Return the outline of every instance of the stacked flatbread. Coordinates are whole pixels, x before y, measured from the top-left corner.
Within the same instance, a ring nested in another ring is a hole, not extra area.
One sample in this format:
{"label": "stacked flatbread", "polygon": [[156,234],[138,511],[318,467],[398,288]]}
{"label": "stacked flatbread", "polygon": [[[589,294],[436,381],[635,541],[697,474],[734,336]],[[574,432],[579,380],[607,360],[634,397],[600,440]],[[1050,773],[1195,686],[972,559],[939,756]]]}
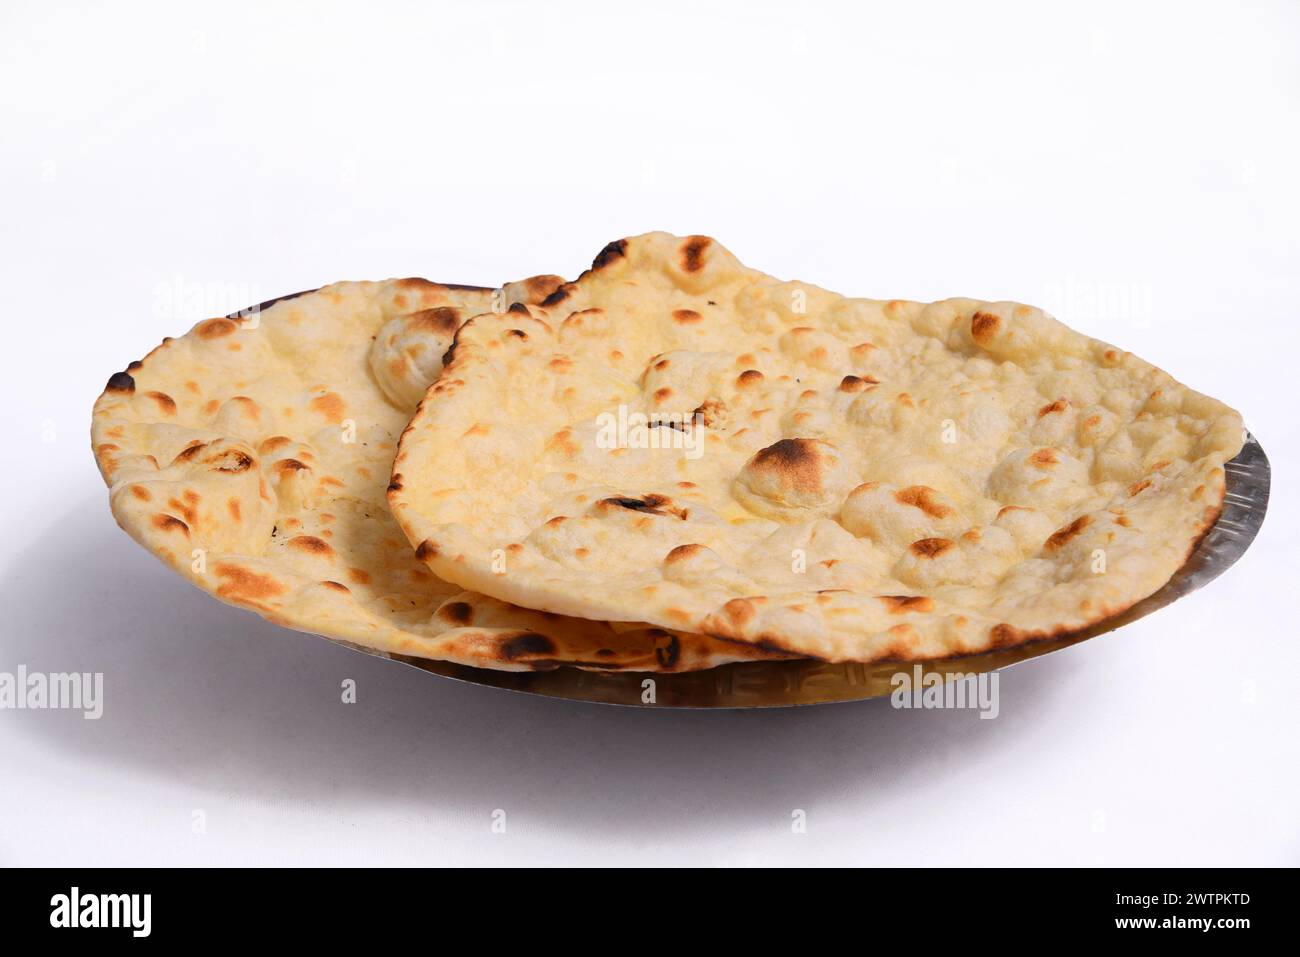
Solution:
{"label": "stacked flatbread", "polygon": [[656,233],[610,244],[575,283],[544,275],[493,291],[412,280],[340,284],[277,303],[251,316],[208,320],[113,377],[94,411],[93,440],[117,520],[135,539],[205,591],[281,624],[384,651],[499,669],[692,670],[734,661],[803,656],[835,661],[915,660],[973,653],[1072,632],[1115,614],[1162,587],[1216,517],[1224,495],[1224,465],[1242,446],[1241,417],[1130,354],[1075,332],[1031,306],[953,299],[931,304],[853,299],[749,270],[713,240]]}
{"label": "stacked flatbread", "polygon": [[205,592],[285,626],[382,651],[504,670],[542,670],[564,665],[603,670],[686,671],[772,655],[744,645],[651,627],[566,618],[506,604],[437,579],[417,559],[388,511],[385,495],[398,438],[425,387],[437,377],[459,322],[470,315],[543,298],[561,280],[544,276],[492,290],[440,285],[421,279],[338,284],[282,301],[251,315],[207,320],[112,377],[94,409],[91,439],[117,522],[139,543]]}

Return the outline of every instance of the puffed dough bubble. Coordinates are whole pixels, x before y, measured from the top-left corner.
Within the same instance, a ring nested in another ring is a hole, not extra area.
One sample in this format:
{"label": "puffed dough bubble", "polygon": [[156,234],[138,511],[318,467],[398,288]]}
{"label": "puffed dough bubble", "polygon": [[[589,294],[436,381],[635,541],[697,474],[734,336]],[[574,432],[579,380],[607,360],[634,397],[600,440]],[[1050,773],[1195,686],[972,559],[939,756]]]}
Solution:
{"label": "puffed dough bubble", "polygon": [[782,439],[759,451],[745,464],[735,482],[735,498],[757,514],[767,517],[791,519],[796,516],[823,516],[834,512],[851,480],[837,448],[826,441],[801,437]]}
{"label": "puffed dough bubble", "polygon": [[392,318],[381,327],[370,349],[369,363],[372,374],[387,398],[401,407],[413,407],[441,372],[444,356],[460,323],[459,314],[453,307],[440,307]]}
{"label": "puffed dough bubble", "polygon": [[1083,352],[1084,346],[1073,338],[1067,328],[1038,308],[1010,302],[982,303],[973,309],[968,320],[964,317],[958,328],[962,338],[972,350],[982,351],[991,357],[1002,361],[1023,362],[1052,349],[1063,355]]}
{"label": "puffed dough bubble", "polygon": [[965,521],[954,504],[941,493],[927,486],[919,485],[901,488],[888,483],[868,483],[855,488],[846,499],[840,512],[839,521],[851,533],[885,546],[901,548],[918,539],[948,536],[965,528]]}
{"label": "puffed dough bubble", "polygon": [[847,368],[849,364],[848,353],[844,344],[835,336],[804,326],[793,328],[780,337],[778,346],[782,353],[795,363],[823,370],[834,370]]}
{"label": "puffed dough bubble", "polygon": [[678,584],[690,586],[695,585],[713,587],[717,586],[743,588],[750,581],[734,567],[724,562],[713,550],[695,543],[687,543],[674,548],[667,553],[662,564],[663,575],[666,580]]}
{"label": "puffed dough bubble", "polygon": [[1020,559],[1020,553],[1009,533],[997,527],[977,528],[969,530],[955,539],[934,537],[913,541],[904,551],[893,569],[896,577],[914,587],[928,589],[951,585],[988,587],[996,583],[1013,564]]}
{"label": "puffed dough bubble", "polygon": [[1028,504],[1052,503],[1079,493],[1089,482],[1088,468],[1078,459],[1059,447],[1037,446],[1018,449],[1006,456],[994,469],[989,480],[989,491],[995,499],[1010,504]]}
{"label": "puffed dough bubble", "polygon": [[995,519],[995,525],[1010,535],[1023,556],[1029,556],[1037,553],[1054,529],[1052,521],[1045,513],[1031,507],[1008,505],[999,510]]}

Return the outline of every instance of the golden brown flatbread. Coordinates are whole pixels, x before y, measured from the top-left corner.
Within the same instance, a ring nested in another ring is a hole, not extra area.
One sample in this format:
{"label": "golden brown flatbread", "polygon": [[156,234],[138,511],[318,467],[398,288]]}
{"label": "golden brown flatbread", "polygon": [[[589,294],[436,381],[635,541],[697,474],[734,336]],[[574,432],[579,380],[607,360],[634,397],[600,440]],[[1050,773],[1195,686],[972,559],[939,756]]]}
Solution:
{"label": "golden brown flatbread", "polygon": [[931,658],[979,652],[1080,629],[1129,607],[1167,582],[1220,510],[1225,464],[1243,444],[1240,415],[1128,352],[1079,334],[1032,306],[957,298],[933,303],[853,299],[751,270],[711,239],[655,233],[607,245],[579,281],[563,285],[538,306],[475,318],[459,330],[447,371],[428,393],[401,443],[390,500],[398,521],[431,569],[442,578],[518,604],[593,619],[634,619],[834,661]]}
{"label": "golden brown flatbread", "polygon": [[385,495],[397,440],[419,396],[439,373],[456,328],[471,314],[542,299],[562,281],[556,277],[539,277],[496,290],[441,285],[421,279],[342,283],[276,303],[260,313],[203,321],[112,377],[94,409],[91,438],[116,520],[136,541],[207,593],[285,626],[388,652],[506,670],[546,669],[564,665],[600,670],[675,671],[765,656],[750,647],[643,625],[626,626],[561,617],[514,607],[438,580],[418,561],[388,511]]}

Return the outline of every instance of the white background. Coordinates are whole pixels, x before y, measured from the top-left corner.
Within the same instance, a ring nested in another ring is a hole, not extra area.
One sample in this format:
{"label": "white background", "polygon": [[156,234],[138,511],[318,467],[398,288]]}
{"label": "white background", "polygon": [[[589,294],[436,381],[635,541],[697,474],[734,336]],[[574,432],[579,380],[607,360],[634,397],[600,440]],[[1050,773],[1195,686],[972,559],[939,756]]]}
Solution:
{"label": "white background", "polygon": [[[201,14],[168,4],[108,7],[6,2],[0,13],[0,327],[4,335],[0,667],[105,672],[106,715],[0,711],[0,862],[12,864],[457,863],[1275,864],[1300,862],[1296,505],[1300,166],[1300,4],[916,4],[482,4],[218,5]],[[412,275],[489,285],[537,272],[578,273],[606,241],[654,228],[712,234],[752,266],[852,294],[927,299],[959,295],[1038,302],[1081,330],[1127,347],[1241,410],[1271,456],[1276,479],[1268,521],[1248,556],[1210,587],[1135,625],[1004,674],[1000,717],[892,711],[887,701],[778,712],[672,713],[571,704],[456,684],[276,628],[186,587],[115,528],[87,443],[90,408],[108,375],[198,319],[332,280]],[[359,703],[340,704],[340,681],[357,679]],[[790,833],[794,808],[807,811],[808,834]],[[495,808],[507,810],[506,834],[489,832]]]}

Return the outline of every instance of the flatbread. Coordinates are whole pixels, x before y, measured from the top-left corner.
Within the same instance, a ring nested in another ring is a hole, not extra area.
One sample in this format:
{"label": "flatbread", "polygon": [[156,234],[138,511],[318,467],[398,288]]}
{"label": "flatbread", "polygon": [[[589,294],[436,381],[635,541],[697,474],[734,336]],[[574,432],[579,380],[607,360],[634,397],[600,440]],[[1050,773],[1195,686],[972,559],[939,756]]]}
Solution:
{"label": "flatbread", "polygon": [[[1242,446],[1240,415],[1127,352],[1077,333],[1030,305],[956,298],[934,303],[853,299],[748,269],[712,239],[655,233],[607,245],[588,272],[528,312],[480,317],[461,327],[444,377],[430,389],[401,444],[390,501],[410,541],[438,576],[506,600],[567,615],[639,620],[835,661],[915,660],[978,652],[1071,632],[1118,613],[1166,583],[1214,519],[1224,497],[1224,465]],[[639,414],[695,417],[692,425],[627,431],[619,444],[617,422]],[[679,442],[676,448],[635,448],[647,434]]]}
{"label": "flatbread", "polygon": [[538,277],[505,287],[494,304],[492,290],[441,285],[421,279],[342,283],[276,303],[258,314],[206,320],[113,376],[93,409],[92,441],[116,520],[135,540],[204,591],[283,626],[389,652],[504,670],[540,670],[566,665],[597,670],[680,671],[766,656],[749,647],[657,628],[566,619],[507,605],[438,580],[418,561],[388,512],[385,494],[397,439],[418,399],[442,369],[442,358],[460,321],[471,314],[543,298],[563,280]]}

